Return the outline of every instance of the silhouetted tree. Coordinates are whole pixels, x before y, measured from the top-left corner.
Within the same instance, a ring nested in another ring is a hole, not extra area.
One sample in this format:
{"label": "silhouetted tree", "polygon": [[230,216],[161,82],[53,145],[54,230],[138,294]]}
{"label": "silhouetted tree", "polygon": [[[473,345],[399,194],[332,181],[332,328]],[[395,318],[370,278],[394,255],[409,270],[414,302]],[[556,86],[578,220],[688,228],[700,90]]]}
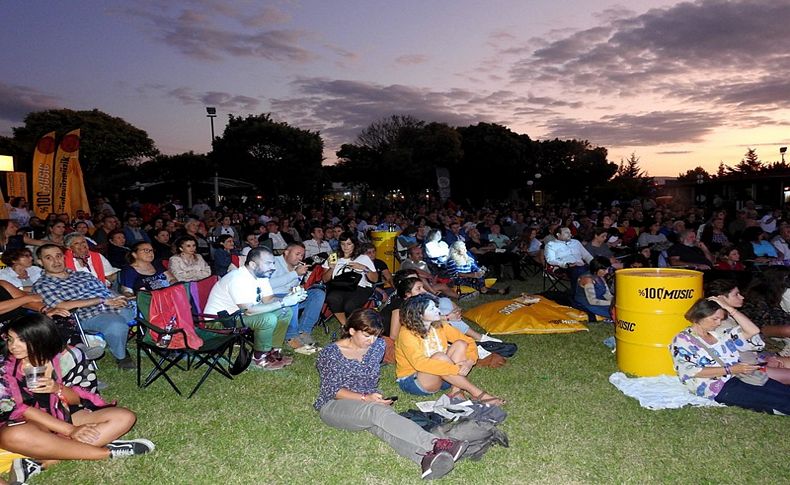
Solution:
{"label": "silhouetted tree", "polygon": [[67,109],[33,112],[24,118],[24,126],[13,128],[13,137],[23,155],[17,168],[21,170],[30,171],[32,167],[32,158],[34,147],[38,140],[48,132],[55,131],[58,139],[73,129],[81,128],[80,160],[88,191],[100,191],[106,187],[123,187],[132,173],[134,165],[158,154],[154,143],[145,131],[135,127],[121,118],[112,116],[96,109],[87,111],[75,111]]}
{"label": "silhouetted tree", "polygon": [[234,178],[238,178],[255,184],[269,196],[289,195],[320,196],[324,181],[322,170],[322,158],[323,143],[319,133],[293,127],[286,123],[273,121],[268,113],[244,117],[229,115],[229,121],[222,135],[215,139],[210,157],[219,175]]}

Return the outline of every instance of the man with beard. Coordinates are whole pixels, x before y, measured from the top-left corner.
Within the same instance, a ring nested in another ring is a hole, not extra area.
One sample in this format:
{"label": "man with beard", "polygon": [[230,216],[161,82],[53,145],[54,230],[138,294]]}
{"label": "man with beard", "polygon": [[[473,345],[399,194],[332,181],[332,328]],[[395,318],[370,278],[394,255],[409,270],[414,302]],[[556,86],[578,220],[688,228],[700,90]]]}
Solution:
{"label": "man with beard", "polygon": [[232,314],[240,310],[244,311],[244,325],[254,331],[254,346],[253,364],[267,370],[278,370],[292,363],[292,358],[282,354],[282,347],[292,314],[292,308],[307,296],[305,292],[289,294],[281,299],[274,296],[273,290],[269,279],[275,271],[274,255],[269,248],[261,246],[251,250],[243,266],[227,274],[212,288],[205,310],[207,314],[219,315],[223,311]]}

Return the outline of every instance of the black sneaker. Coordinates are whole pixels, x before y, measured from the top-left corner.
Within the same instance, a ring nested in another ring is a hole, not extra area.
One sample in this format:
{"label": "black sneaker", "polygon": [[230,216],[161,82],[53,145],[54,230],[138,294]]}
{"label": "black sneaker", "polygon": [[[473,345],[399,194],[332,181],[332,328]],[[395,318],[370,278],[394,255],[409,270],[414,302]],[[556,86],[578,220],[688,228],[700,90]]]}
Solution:
{"label": "black sneaker", "polygon": [[29,478],[42,472],[44,467],[39,463],[29,458],[18,458],[13,461],[9,478],[11,482],[16,482],[25,483]]}
{"label": "black sneaker", "polygon": [[155,445],[150,441],[146,439],[136,439],[132,440],[117,440],[105,445],[110,451],[110,458],[118,458],[149,453],[155,449]]}
{"label": "black sneaker", "polygon": [[466,450],[469,444],[469,442],[465,440],[462,441],[449,438],[441,439],[435,439],[433,450],[435,454],[444,451],[450,453],[454,461],[458,461]]}
{"label": "black sneaker", "polygon": [[428,480],[437,479],[442,477],[449,473],[454,467],[454,462],[453,457],[448,451],[441,451],[439,452],[431,451],[424,456],[421,463],[422,473],[421,478]]}

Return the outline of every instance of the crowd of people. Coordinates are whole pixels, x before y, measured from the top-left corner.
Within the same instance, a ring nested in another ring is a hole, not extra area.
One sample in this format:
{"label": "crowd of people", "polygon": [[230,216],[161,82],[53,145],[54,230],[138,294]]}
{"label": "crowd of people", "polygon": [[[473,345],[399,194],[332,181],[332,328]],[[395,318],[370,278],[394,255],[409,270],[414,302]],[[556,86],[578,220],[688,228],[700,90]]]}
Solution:
{"label": "crowd of people", "polygon": [[[521,280],[531,271],[564,273],[570,284],[569,303],[607,321],[615,293],[612,272],[625,267],[684,267],[708,272],[715,281],[746,281],[745,302],[726,299],[735,287],[714,289],[686,315],[692,324],[671,346],[680,379],[696,393],[726,403],[764,411],[788,409],[776,404],[786,397],[790,364],[784,357],[762,354],[760,336],[790,338],[790,297],[786,268],[790,263],[790,226],[780,210],[767,210],[761,215],[751,202],[739,211],[661,206],[648,199],[595,207],[548,206],[537,208],[516,201],[472,210],[451,204],[407,204],[370,210],[349,205],[328,204],[311,208],[263,207],[212,207],[199,200],[190,208],[171,198],[158,204],[129,200],[113,205],[100,197],[90,213],[50,214],[44,221],[32,215],[24,201],[12,200],[9,220],[0,221],[0,248],[5,269],[0,270],[0,319],[7,342],[5,387],[16,406],[0,429],[0,447],[29,456],[13,463],[17,479],[24,479],[61,459],[96,459],[149,452],[154,445],[146,440],[119,441],[135,421],[132,412],[105,403],[93,389],[71,391],[70,371],[57,362],[71,347],[53,340],[58,318],[77,318],[85,331],[100,333],[120,369],[136,368],[127,351],[128,323],[135,318],[134,298],[139,291],[156,291],[178,283],[217,278],[204,311],[211,314],[243,312],[245,325],[253,330],[253,366],[276,372],[294,362],[291,354],[316,354],[321,386],[315,406],[324,422],[341,429],[370,431],[422,467],[423,478],[437,478],[449,472],[464,450],[464,442],[441,440],[410,425],[387,406],[392,402],[377,390],[381,361],[395,363],[398,388],[417,397],[442,392],[499,407],[506,400],[475,385],[469,375],[485,353],[475,342],[498,340],[464,324],[456,302],[465,286],[478,293],[508,294],[508,285],[491,285],[488,279]],[[378,257],[371,242],[375,231],[397,232],[395,255],[401,269],[396,272]],[[763,393],[775,393],[757,405],[742,396],[756,394],[731,378],[763,369],[771,384],[759,386]],[[314,326],[330,315],[340,321],[343,337],[321,350],[312,335]],[[746,351],[758,352],[747,365],[737,351],[701,353],[697,338],[715,347],[734,340]],[[25,387],[24,368],[46,366],[46,377],[34,388]]]}

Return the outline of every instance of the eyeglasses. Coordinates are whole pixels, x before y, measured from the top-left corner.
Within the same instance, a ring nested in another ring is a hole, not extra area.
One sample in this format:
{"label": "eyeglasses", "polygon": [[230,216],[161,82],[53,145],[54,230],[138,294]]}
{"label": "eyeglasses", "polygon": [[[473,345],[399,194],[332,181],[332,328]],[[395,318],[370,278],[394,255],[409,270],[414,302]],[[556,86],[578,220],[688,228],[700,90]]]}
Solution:
{"label": "eyeglasses", "polygon": [[143,249],[138,249],[137,252],[149,253],[153,253],[154,251],[153,249],[149,248],[141,248]]}

